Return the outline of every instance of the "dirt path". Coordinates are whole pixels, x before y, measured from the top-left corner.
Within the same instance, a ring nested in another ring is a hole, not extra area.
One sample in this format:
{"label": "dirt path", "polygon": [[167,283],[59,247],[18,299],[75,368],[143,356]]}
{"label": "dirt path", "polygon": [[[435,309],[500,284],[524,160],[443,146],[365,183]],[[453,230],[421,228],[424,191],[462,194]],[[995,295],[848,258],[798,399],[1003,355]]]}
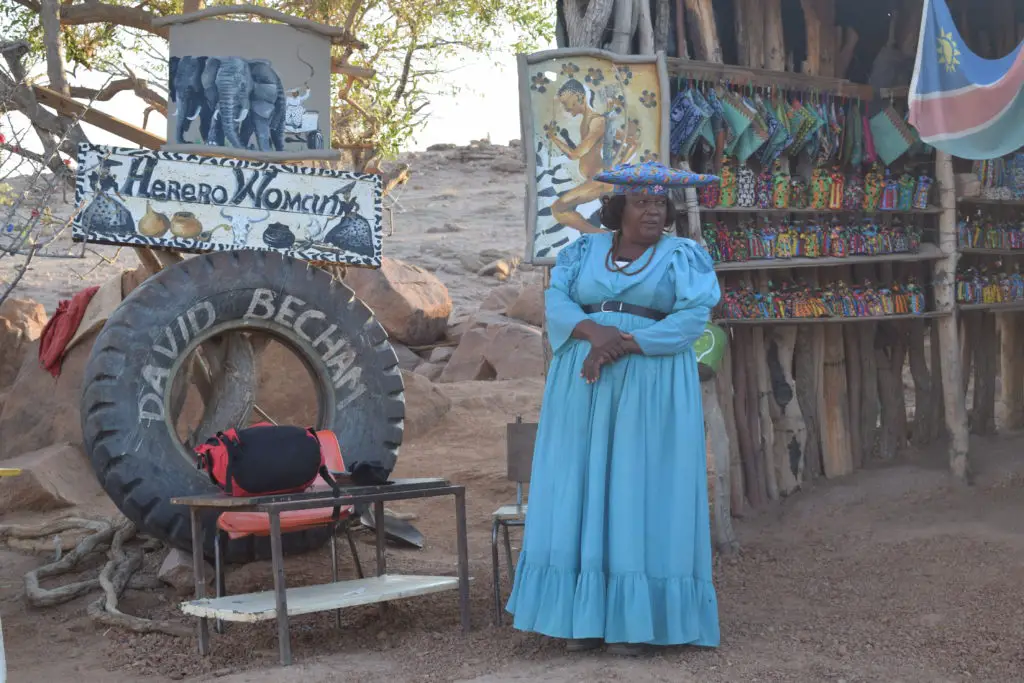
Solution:
{"label": "dirt path", "polygon": [[[489,514],[498,504],[512,499],[514,488],[503,480],[502,423],[519,413],[533,420],[539,405],[539,380],[450,386],[455,408],[434,432],[404,449],[399,476],[444,475],[468,485],[475,630],[466,638],[459,633],[455,594],[442,594],[394,604],[383,622],[374,607],[346,612],[341,633],[334,627],[332,614],[293,619],[293,648],[298,664],[286,671],[277,667],[275,625],[233,626],[225,636],[215,637],[213,656],[200,660],[191,641],[98,631],[83,613],[89,597],[60,608],[37,611],[24,606],[20,576],[39,559],[6,552],[1,554],[0,607],[13,683],[73,680],[77,683],[152,683],[176,680],[228,683],[317,683],[333,681],[472,681],[476,683],[609,681],[736,682],[769,681],[1006,682],[1020,680],[1024,665],[1024,620],[1019,619],[1020,587],[1024,580],[1024,467],[1018,456],[1023,439],[1004,438],[974,442],[981,476],[970,490],[950,486],[939,450],[896,465],[880,467],[801,492],[758,517],[737,521],[743,552],[715,562],[724,642],[716,652],[677,647],[639,660],[620,660],[601,654],[566,655],[558,642],[491,625]],[[390,570],[454,573],[454,533],[449,502],[425,501],[397,508],[416,513],[429,545],[423,551],[389,551]],[[328,580],[330,567],[325,552],[290,561],[288,577],[295,583]],[[271,588],[269,566],[257,564],[232,570],[228,578],[231,592]],[[131,592],[123,607],[141,614],[175,615],[173,595]],[[360,538],[364,564],[373,563],[368,538]],[[350,572],[351,560],[343,552],[343,566]]]}

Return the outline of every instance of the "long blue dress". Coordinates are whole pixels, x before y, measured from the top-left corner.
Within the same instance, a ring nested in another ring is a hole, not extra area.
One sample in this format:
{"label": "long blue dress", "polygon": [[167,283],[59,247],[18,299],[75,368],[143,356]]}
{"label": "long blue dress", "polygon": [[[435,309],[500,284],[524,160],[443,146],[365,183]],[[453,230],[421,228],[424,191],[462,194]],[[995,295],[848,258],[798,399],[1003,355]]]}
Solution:
{"label": "long blue dress", "polygon": [[[721,294],[710,256],[692,240],[666,236],[658,243],[651,265],[634,277],[608,271],[604,261],[613,241],[608,233],[583,236],[559,252],[546,295],[546,322],[553,353],[542,404],[531,479],[524,541],[508,606],[517,629],[568,639],[600,638],[607,642],[713,646],[719,645],[718,605],[712,579],[704,430],[698,373],[693,348]],[[590,385],[579,375],[590,344],[570,337],[575,325],[588,318],[632,334],[645,355],[631,355],[601,368],[600,380]],[[584,314],[580,306],[614,299],[671,313],[662,321],[621,313]],[[648,261],[646,252],[631,269]]]}

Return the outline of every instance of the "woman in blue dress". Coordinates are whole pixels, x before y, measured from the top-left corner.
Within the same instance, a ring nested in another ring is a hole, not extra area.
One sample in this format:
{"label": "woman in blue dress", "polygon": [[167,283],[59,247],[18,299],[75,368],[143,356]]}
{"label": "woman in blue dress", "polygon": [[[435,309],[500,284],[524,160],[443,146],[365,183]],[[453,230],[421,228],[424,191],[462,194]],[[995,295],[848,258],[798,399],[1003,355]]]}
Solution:
{"label": "woman in blue dress", "polygon": [[710,256],[697,242],[665,234],[676,214],[668,198],[668,186],[707,184],[718,180],[649,163],[605,171],[597,179],[615,185],[615,195],[604,199],[602,221],[611,233],[585,235],[559,252],[546,295],[546,322],[553,351],[538,428],[524,541],[508,606],[516,628],[568,640],[568,649],[578,651],[602,646],[617,654],[638,654],[648,645],[692,645],[713,647],[719,644],[718,608],[712,577],[703,416],[697,365],[692,345],[701,334],[721,293]]}

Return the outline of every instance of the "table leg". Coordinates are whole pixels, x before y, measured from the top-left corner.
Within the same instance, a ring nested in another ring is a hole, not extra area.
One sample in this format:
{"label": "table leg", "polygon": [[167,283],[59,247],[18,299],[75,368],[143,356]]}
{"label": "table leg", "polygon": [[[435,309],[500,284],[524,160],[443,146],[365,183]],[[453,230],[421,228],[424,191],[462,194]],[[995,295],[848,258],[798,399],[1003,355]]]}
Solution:
{"label": "table leg", "polygon": [[[195,582],[195,599],[205,598],[206,586],[203,532],[199,508],[190,508],[190,513],[194,578]],[[207,656],[210,650],[209,635],[209,622],[207,618],[200,618],[198,628],[198,645],[200,656]]]}
{"label": "table leg", "polygon": [[[380,577],[386,574],[386,559],[385,548],[386,542],[384,512],[384,505],[383,501],[376,501],[374,504],[374,510],[373,514],[376,531],[376,556],[377,570],[376,575]],[[382,602],[378,605],[379,616],[384,619],[387,612],[387,607],[386,603]]]}
{"label": "table leg", "polygon": [[464,633],[468,633],[470,629],[470,609],[468,544],[466,510],[465,489],[461,488],[455,494],[458,558],[459,594],[460,611],[462,628]]}
{"label": "table leg", "polygon": [[285,577],[283,563],[283,556],[280,519],[280,513],[272,510],[269,514],[270,530],[270,539],[276,599],[280,660],[282,665],[287,666],[291,664],[291,651]]}

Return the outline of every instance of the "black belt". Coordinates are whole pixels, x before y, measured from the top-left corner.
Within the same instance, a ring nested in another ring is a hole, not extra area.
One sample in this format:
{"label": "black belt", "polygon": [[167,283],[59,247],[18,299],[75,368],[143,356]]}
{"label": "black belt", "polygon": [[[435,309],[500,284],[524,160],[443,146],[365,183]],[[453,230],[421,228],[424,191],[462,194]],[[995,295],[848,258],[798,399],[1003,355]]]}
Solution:
{"label": "black belt", "polygon": [[599,304],[593,304],[581,306],[584,313],[591,314],[602,312],[612,312],[629,314],[647,318],[657,321],[663,320],[667,315],[666,313],[650,308],[618,301],[605,301]]}

